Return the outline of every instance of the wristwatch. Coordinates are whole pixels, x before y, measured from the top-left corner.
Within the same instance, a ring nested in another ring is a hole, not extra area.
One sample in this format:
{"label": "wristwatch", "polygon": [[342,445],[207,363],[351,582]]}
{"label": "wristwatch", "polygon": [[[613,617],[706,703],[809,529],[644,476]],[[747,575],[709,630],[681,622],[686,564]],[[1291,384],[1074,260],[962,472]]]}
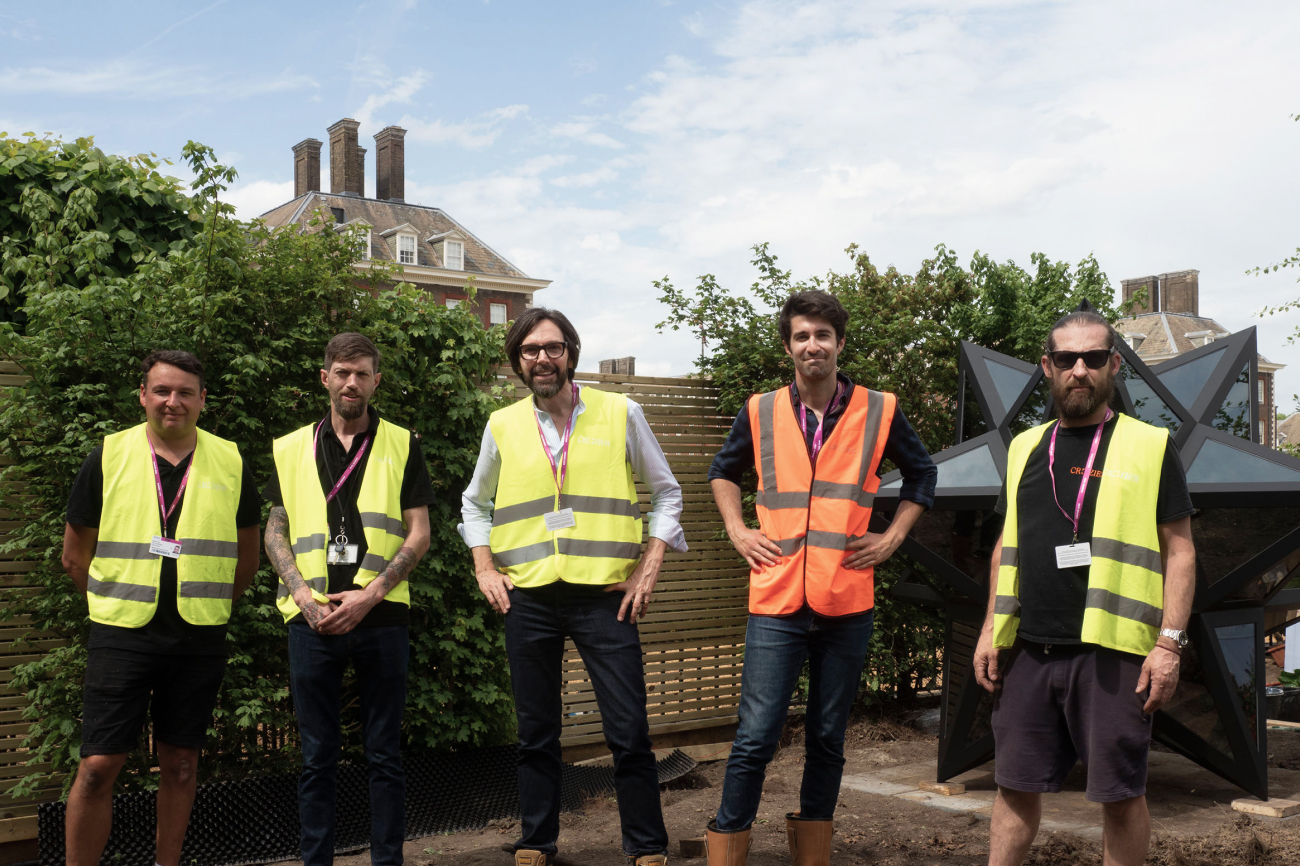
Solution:
{"label": "wristwatch", "polygon": [[1172,639],[1180,649],[1185,648],[1189,642],[1188,633],[1184,630],[1178,630],[1162,628],[1158,635]]}

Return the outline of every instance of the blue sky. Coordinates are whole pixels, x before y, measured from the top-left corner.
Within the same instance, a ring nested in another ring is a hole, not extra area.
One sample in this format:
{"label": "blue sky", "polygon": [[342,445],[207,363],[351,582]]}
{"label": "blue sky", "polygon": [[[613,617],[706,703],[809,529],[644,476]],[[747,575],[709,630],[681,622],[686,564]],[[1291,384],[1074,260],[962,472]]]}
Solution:
{"label": "blue sky", "polygon": [[967,257],[976,250],[1027,265],[1032,251],[1074,262],[1093,251],[1118,289],[1121,278],[1194,268],[1201,270],[1201,311],[1235,330],[1257,323],[1262,353],[1284,364],[1280,392],[1300,393],[1300,350],[1284,343],[1298,319],[1254,319],[1258,309],[1300,295],[1294,272],[1253,278],[1246,269],[1281,258],[1299,245],[1300,65],[1295,61],[1300,9],[1295,3],[1105,2],[511,2],[228,3],[71,3],[43,15],[34,4],[0,4],[0,129],[94,136],[106,150],[176,156],[189,138],[211,145],[241,173],[230,197],[248,218],[292,197],[292,145],[348,115],[359,120],[373,194],[373,133],[394,122],[407,128],[407,200],[440,206],[534,277],[554,280],[535,300],[570,312],[584,335],[584,368],[604,357],[635,354],[643,374],[686,373],[698,348],[687,336],[655,333],[663,312],[650,281],[666,275],[684,286],[706,271],[737,288],[753,281],[748,247],[764,240],[798,276],[846,267],[845,246],[857,242],[878,263],[913,271],[940,241]]}

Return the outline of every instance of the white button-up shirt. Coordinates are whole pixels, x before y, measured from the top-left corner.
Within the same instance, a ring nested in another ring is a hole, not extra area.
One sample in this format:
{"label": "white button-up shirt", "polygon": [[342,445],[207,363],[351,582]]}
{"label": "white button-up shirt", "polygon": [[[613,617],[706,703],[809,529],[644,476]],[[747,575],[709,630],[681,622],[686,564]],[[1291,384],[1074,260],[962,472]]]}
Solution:
{"label": "white button-up shirt", "polygon": [[[626,457],[634,473],[651,490],[651,510],[648,516],[648,536],[663,540],[669,549],[680,552],[688,550],[681,523],[682,501],[681,490],[639,404],[627,400]],[[501,456],[489,424],[485,428],[475,472],[462,497],[462,522],[457,528],[462,538],[469,547],[489,546],[494,503],[501,467]],[[534,399],[533,407],[548,448],[558,465],[562,443],[562,432],[558,430],[550,414],[539,409]],[[585,410],[580,387],[574,422]]]}

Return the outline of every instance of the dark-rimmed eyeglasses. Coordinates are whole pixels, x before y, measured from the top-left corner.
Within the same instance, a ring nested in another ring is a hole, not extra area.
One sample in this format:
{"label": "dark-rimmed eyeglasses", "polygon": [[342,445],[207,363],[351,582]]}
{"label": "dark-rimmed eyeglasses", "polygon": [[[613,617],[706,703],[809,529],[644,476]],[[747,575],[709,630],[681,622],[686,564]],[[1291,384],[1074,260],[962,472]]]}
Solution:
{"label": "dark-rimmed eyeglasses", "polygon": [[538,359],[540,352],[544,351],[547,357],[551,359],[558,359],[563,355],[567,347],[567,342],[552,342],[544,344],[527,344],[520,346],[520,354],[523,359],[531,361]]}
{"label": "dark-rimmed eyeglasses", "polygon": [[1055,368],[1062,370],[1069,370],[1074,368],[1081,358],[1089,369],[1100,369],[1106,364],[1114,349],[1096,349],[1082,352],[1064,351],[1052,351],[1047,353]]}

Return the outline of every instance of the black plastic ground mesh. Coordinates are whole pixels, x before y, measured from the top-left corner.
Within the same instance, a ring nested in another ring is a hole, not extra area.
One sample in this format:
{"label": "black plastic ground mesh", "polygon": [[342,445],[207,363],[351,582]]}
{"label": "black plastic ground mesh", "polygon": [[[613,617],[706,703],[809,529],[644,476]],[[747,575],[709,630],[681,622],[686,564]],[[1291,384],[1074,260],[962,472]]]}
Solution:
{"label": "black plastic ground mesh", "polygon": [[[232,866],[270,862],[298,857],[297,777],[286,775],[200,785],[185,843],[181,862],[198,866]],[[519,817],[515,745],[490,749],[403,759],[407,777],[406,839],[438,833],[481,828],[493,819]],[[115,796],[113,807],[113,828],[101,862],[124,866],[150,866],[154,863],[155,795],[149,791]],[[370,816],[366,766],[343,764],[339,769],[336,853],[348,853],[368,848]],[[572,810],[589,797],[613,794],[613,767],[564,765],[561,809]],[[45,866],[65,863],[64,803],[42,804],[38,812],[40,861]],[[678,749],[657,764],[661,784],[689,773],[697,763]]]}

